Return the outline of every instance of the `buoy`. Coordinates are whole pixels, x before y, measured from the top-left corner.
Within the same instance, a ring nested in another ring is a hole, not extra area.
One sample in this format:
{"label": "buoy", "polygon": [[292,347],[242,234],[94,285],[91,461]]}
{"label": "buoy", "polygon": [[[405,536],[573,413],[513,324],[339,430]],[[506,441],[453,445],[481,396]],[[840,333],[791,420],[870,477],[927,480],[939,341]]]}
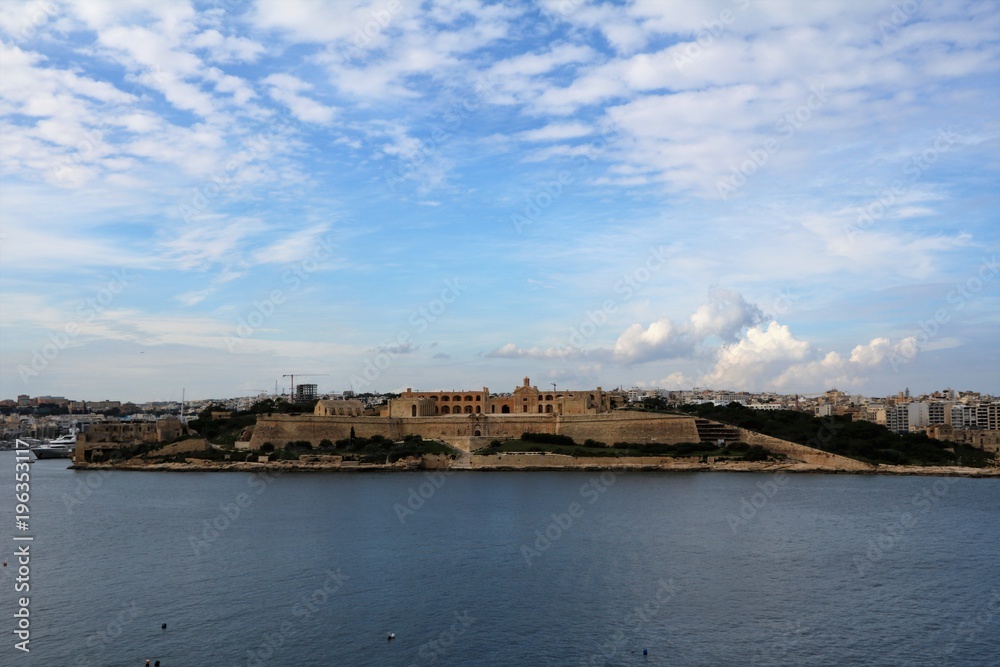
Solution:
{"label": "buoy", "polygon": [[647,649],[643,649],[643,654],[644,656],[648,655],[648,651]]}
{"label": "buoy", "polygon": [[167,624],[165,623],[164,622],[161,626],[161,629],[165,629],[167,628]]}
{"label": "buoy", "polygon": [[390,633],[387,634],[387,641],[391,641],[392,640],[395,638],[395,634],[390,632]]}

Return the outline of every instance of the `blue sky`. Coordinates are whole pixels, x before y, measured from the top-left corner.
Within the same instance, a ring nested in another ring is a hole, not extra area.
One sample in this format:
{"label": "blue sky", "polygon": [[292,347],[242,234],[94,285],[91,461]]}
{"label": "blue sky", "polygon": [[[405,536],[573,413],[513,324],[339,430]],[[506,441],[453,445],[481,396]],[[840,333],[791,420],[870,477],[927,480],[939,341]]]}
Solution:
{"label": "blue sky", "polygon": [[810,393],[832,388],[866,394],[958,388],[1000,394],[1000,268],[997,264],[1000,154],[1000,12],[994,2],[539,1],[315,2],[296,0],[185,2],[43,0],[0,4],[0,261],[1,393],[152,401],[242,395],[287,385],[286,373],[312,373],[321,391],[474,388],[509,391],[527,374],[539,385],[694,387]]}

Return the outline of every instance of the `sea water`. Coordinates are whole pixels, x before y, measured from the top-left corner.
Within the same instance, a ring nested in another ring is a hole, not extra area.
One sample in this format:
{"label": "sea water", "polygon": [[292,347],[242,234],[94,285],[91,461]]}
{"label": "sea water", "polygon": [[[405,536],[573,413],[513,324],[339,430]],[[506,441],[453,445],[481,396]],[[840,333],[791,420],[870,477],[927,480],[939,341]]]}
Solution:
{"label": "sea water", "polygon": [[[184,473],[68,470],[66,460],[39,461],[30,466],[30,522],[25,532],[16,527],[13,452],[0,452],[4,561],[0,580],[4,634],[0,665],[139,666],[159,659],[162,667],[261,665],[328,666],[499,665],[1000,665],[1000,480],[860,475],[612,472],[298,473]],[[20,597],[29,597],[30,653],[15,648]],[[18,592],[16,548],[30,543],[29,591]]]}

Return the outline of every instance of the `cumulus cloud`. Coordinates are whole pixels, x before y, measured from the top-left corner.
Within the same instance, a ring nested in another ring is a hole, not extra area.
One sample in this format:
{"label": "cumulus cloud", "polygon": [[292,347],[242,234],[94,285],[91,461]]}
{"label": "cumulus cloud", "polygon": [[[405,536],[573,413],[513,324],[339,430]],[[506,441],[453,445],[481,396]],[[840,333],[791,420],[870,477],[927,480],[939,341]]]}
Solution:
{"label": "cumulus cloud", "polygon": [[884,337],[873,338],[869,343],[856,345],[847,358],[836,351],[820,352],[809,343],[795,337],[787,326],[771,321],[766,328],[752,327],[738,343],[720,348],[717,365],[701,381],[706,384],[750,389],[797,390],[802,391],[827,387],[856,387],[867,382],[867,372],[893,364],[904,363],[913,357],[917,350],[917,339],[912,336],[894,342]]}
{"label": "cumulus cloud", "polygon": [[655,321],[644,327],[638,323],[630,325],[618,338],[614,346],[614,355],[617,360],[627,363],[638,363],[681,356],[692,353],[697,346],[714,337],[724,340],[734,340],[743,329],[759,321],[763,315],[760,308],[746,301],[742,295],[732,290],[716,288],[709,292],[709,301],[699,306],[688,318],[687,322],[675,323],[666,318]]}

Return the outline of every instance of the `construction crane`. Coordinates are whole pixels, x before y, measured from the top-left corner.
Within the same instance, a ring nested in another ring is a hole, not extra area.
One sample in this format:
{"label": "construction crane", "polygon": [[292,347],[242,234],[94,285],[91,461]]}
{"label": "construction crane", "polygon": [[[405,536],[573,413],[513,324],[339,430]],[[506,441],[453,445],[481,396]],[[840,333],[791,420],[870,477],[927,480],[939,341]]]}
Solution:
{"label": "construction crane", "polygon": [[297,375],[301,377],[312,376],[324,376],[330,374],[283,374],[282,378],[283,377],[287,377],[291,378],[290,383],[290,399],[294,401],[294,389],[295,391],[294,377]]}

